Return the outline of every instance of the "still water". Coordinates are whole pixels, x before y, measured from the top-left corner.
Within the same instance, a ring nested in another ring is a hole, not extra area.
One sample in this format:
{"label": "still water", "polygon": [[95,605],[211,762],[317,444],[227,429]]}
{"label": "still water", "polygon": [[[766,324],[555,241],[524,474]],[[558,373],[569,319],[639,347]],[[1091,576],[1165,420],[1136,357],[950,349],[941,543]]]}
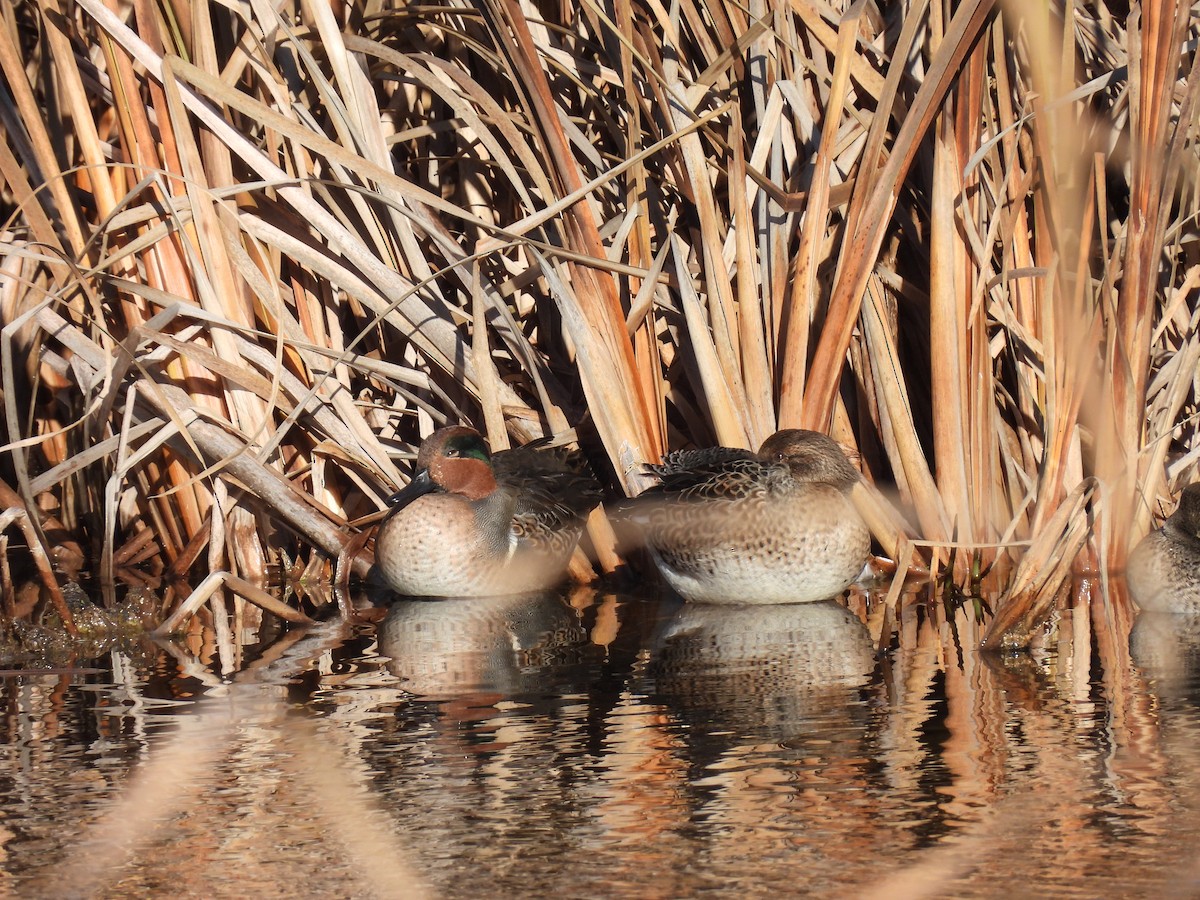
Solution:
{"label": "still water", "polygon": [[1005,657],[975,651],[981,631],[970,608],[949,608],[926,587],[905,596],[897,609],[857,592],[837,602],[758,608],[713,608],[587,589],[521,599],[398,601],[375,621],[325,624],[219,652],[203,631],[180,643],[133,641],[98,658],[11,669],[0,676],[4,715],[0,793],[0,895],[20,897],[633,897],[754,896],[889,897],[1200,897],[1200,622],[1143,618],[1124,636],[1092,624],[1106,599],[1094,585],[1061,612],[1047,650]]}

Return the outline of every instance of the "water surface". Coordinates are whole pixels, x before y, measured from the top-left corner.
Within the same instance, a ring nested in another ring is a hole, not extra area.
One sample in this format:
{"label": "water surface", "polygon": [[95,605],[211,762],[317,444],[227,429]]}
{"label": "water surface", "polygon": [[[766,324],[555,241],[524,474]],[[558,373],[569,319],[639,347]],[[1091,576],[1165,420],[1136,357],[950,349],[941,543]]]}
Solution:
{"label": "water surface", "polygon": [[926,588],[904,598],[899,613],[857,592],[839,602],[756,608],[706,608],[669,599],[578,590],[524,598],[395,602],[380,621],[349,626],[334,622],[222,653],[201,632],[181,643],[140,642],[96,659],[3,673],[3,764],[0,768],[0,889],[12,896],[349,897],[440,896],[678,897],[704,895],[1185,897],[1200,894],[1197,863],[1200,623],[1170,617],[1137,621],[1132,634],[1093,642],[1087,603],[1062,611],[1048,651],[1003,657],[976,652],[980,629],[970,609],[949,609]]}

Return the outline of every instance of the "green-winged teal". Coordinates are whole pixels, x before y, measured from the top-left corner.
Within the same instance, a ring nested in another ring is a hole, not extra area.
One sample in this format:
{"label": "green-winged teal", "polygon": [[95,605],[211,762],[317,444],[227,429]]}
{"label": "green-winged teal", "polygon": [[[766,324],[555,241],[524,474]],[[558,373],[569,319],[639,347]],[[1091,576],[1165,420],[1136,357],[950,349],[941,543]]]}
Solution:
{"label": "green-winged teal", "polygon": [[662,482],[623,507],[619,515],[639,532],[668,584],[686,600],[711,603],[766,604],[808,602],[836,597],[862,573],[869,552],[871,535],[847,495],[860,478],[838,444],[824,434],[789,428],[768,438],[757,453],[725,447],[672,452],[658,465],[646,466]]}
{"label": "green-winged teal", "polygon": [[578,451],[530,446],[490,454],[482,436],[472,428],[453,426],[437,430],[422,443],[411,483],[388,500],[393,508],[380,527],[376,540],[376,562],[387,584],[398,593],[414,596],[497,596],[544,589],[561,582],[587,516],[602,498]]}
{"label": "green-winged teal", "polygon": [[1162,528],[1150,534],[1139,543],[1130,555],[1127,568],[1127,582],[1132,595],[1142,610],[1200,614],[1200,482],[1184,487],[1176,511],[1167,519]]}

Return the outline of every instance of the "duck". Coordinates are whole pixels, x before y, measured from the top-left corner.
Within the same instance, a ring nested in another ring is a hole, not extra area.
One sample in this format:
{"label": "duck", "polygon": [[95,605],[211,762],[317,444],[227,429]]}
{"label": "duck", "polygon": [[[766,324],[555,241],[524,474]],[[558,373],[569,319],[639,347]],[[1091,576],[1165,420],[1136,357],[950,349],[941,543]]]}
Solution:
{"label": "duck", "polygon": [[1188,485],[1183,489],[1177,507],[1161,528],[1149,534],[1134,548],[1127,561],[1126,581],[1133,598],[1142,611],[1200,614],[1200,482]]}
{"label": "duck", "polygon": [[666,583],[685,600],[698,603],[754,605],[813,602],[833,598],[850,586],[863,572],[870,550],[870,533],[848,495],[861,477],[837,442],[823,433],[801,429],[784,429],[765,440],[757,452],[723,446],[670,452],[660,462],[644,468],[660,482],[615,510],[624,534],[643,541]]}
{"label": "duck", "polygon": [[590,511],[600,504],[601,489],[578,451],[544,447],[545,440],[492,454],[484,438],[476,429],[459,425],[439,428],[421,443],[411,482],[388,499],[390,510],[377,531],[375,549],[377,568],[387,586],[401,595],[428,597],[476,597],[511,595],[548,589],[561,583]]}

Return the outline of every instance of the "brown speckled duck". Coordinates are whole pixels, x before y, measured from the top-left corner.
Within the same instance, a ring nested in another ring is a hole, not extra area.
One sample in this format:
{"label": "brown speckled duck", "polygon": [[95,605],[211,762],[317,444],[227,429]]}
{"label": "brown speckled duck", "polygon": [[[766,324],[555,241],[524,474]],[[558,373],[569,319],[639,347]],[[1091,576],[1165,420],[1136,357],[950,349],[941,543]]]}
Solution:
{"label": "brown speckled duck", "polygon": [[376,563],[387,584],[398,593],[413,596],[498,596],[545,589],[561,582],[588,515],[601,499],[599,488],[577,451],[529,446],[490,454],[483,437],[474,429],[455,425],[434,431],[421,445],[412,482],[388,500],[392,508],[376,536]]}
{"label": "brown speckled duck", "polygon": [[1133,598],[1142,610],[1196,614],[1200,613],[1200,483],[1193,483],[1183,489],[1177,508],[1160,529],[1151,533],[1136,546],[1130,555],[1127,567],[1127,582]]}
{"label": "brown speckled duck", "polygon": [[789,428],[769,437],[757,452],[721,447],[669,453],[661,464],[646,466],[661,481],[622,508],[620,515],[642,536],[666,582],[686,600],[709,603],[772,604],[816,601],[835,597],[862,573],[870,548],[870,533],[847,495],[860,478],[836,441],[817,432]]}

